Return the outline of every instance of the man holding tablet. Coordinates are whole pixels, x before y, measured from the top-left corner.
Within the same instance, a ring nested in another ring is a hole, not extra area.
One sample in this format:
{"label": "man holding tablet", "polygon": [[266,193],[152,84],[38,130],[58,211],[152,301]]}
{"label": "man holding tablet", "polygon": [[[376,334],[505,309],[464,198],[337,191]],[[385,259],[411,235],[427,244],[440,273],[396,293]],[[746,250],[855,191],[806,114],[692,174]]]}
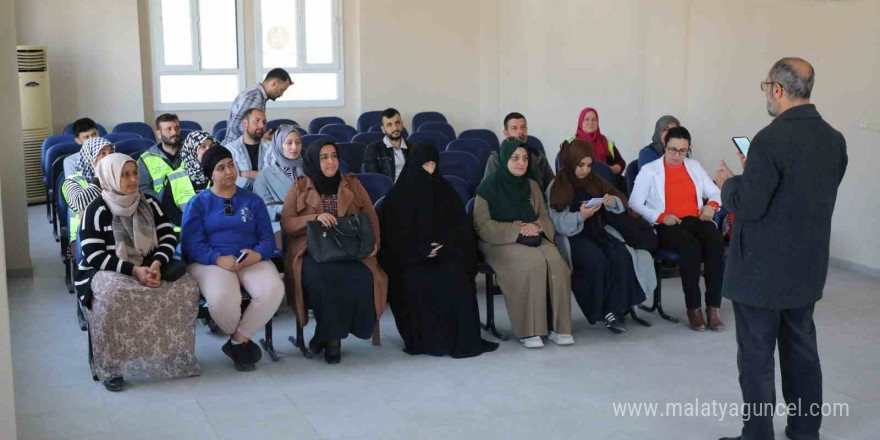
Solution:
{"label": "man holding tablet", "polygon": [[783,58],[774,64],[760,89],[765,93],[768,111],[775,119],[755,136],[747,151],[747,164],[743,153],[744,173],[734,177],[723,160],[714,180],[722,190],[722,204],[734,214],[735,219],[723,285],[723,295],[733,302],[738,350],[739,380],[744,401],[751,416],[744,419],[741,440],[774,439],[773,412],[766,410],[768,404],[775,405],[774,353],[778,342],[784,400],[800,407],[800,413],[789,413],[785,430],[787,437],[794,440],[818,439],[822,416],[815,411],[822,405],[822,379],[813,314],[815,303],[821,299],[827,275],[831,224],[838,188],[848,163],[844,136],[823,120],[809,99],[814,82],[814,70],[808,62],[798,58]]}

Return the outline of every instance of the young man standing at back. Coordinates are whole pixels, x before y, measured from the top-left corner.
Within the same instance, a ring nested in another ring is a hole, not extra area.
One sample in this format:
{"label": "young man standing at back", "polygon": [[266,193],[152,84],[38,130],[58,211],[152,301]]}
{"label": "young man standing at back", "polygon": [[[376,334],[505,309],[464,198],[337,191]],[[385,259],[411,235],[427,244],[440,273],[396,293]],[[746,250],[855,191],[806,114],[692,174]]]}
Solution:
{"label": "young man standing at back", "polygon": [[252,88],[241,92],[234,100],[227,120],[227,134],[222,144],[225,145],[241,137],[243,133],[242,122],[245,117],[245,113],[252,109],[259,109],[265,112],[267,101],[279,99],[293,83],[288,72],[280,68],[274,68],[268,72],[263,81]]}

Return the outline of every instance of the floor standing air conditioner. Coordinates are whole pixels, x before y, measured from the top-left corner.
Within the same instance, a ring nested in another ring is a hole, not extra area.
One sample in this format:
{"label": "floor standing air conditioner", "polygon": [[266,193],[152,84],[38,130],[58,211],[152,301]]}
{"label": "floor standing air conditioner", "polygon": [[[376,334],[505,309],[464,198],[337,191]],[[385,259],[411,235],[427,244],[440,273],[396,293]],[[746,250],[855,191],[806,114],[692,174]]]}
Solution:
{"label": "floor standing air conditioner", "polygon": [[41,159],[41,148],[43,140],[52,134],[52,126],[50,88],[47,49],[45,46],[17,46],[17,56],[22,122],[22,135],[25,167],[26,189],[29,204],[45,201],[45,189],[42,182]]}

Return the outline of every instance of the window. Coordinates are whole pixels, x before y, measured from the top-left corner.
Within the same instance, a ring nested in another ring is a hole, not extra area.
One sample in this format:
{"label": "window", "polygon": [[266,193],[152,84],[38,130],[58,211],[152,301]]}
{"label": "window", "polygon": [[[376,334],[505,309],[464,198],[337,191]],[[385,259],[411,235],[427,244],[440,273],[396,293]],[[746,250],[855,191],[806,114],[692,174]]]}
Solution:
{"label": "window", "polygon": [[341,38],[342,33],[341,0],[257,0],[256,39],[256,69],[261,79],[271,68],[282,67],[290,73],[294,83],[278,101],[268,103],[268,107],[327,107],[344,105],[342,49]]}
{"label": "window", "polygon": [[232,0],[150,0],[150,12],[152,43],[155,110],[161,111],[227,109],[236,96],[245,86],[244,76],[242,7],[240,1]]}

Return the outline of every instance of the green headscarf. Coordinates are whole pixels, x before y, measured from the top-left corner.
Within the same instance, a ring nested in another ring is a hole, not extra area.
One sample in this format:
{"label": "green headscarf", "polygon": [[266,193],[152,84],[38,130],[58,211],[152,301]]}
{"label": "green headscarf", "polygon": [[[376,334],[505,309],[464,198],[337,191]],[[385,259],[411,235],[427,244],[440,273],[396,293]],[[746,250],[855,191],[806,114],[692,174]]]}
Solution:
{"label": "green headscarf", "polygon": [[500,145],[499,156],[500,165],[496,172],[484,179],[475,193],[487,201],[491,218],[496,221],[510,222],[515,221],[532,222],[538,219],[530,200],[530,188],[529,179],[533,178],[531,174],[531,167],[527,168],[526,175],[519,177],[514,176],[510,171],[507,165],[510,158],[517,149],[521,147],[528,150],[524,142],[518,139],[512,138],[506,140]]}

